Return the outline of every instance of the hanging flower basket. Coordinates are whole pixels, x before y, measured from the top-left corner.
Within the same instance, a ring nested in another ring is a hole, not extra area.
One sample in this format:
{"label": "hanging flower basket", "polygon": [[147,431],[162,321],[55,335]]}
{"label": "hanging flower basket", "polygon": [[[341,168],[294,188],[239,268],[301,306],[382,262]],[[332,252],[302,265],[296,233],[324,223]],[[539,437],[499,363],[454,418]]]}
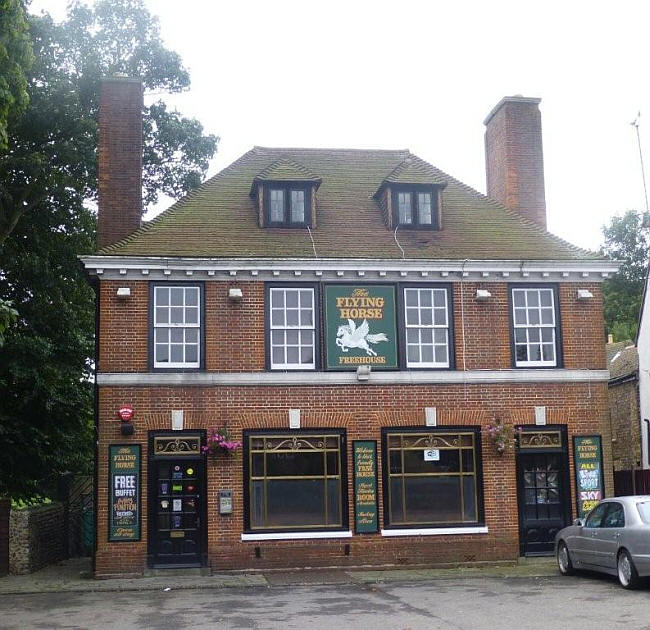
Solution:
{"label": "hanging flower basket", "polygon": [[230,436],[228,429],[224,428],[218,429],[210,429],[207,438],[207,444],[202,447],[202,452],[209,455],[216,457],[220,455],[231,455],[236,453],[241,447],[242,443],[238,441],[233,441]]}
{"label": "hanging flower basket", "polygon": [[487,425],[486,429],[488,437],[494,446],[497,456],[503,456],[505,452],[511,450],[514,445],[514,434],[513,427],[510,425],[503,424],[501,420],[495,419]]}

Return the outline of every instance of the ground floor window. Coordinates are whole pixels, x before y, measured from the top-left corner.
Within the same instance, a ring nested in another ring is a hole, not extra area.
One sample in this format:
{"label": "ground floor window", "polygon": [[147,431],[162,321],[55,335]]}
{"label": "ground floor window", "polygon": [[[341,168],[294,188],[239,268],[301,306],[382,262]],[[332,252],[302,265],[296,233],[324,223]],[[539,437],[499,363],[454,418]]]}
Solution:
{"label": "ground floor window", "polygon": [[245,432],[245,465],[246,529],[250,531],[299,530],[341,528],[347,526],[345,436],[343,431],[301,431],[297,432],[275,432],[271,433]]}
{"label": "ground floor window", "polygon": [[453,430],[442,428],[428,431],[399,429],[384,429],[384,443],[385,518],[388,526],[436,527],[441,526],[470,526],[482,522],[482,482],[480,452],[480,430],[476,428]]}

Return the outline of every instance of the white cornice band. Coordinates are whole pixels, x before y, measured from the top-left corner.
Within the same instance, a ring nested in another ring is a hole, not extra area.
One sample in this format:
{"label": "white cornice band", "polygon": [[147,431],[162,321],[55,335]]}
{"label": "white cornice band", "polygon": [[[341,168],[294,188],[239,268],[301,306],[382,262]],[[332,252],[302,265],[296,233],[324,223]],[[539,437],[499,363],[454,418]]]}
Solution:
{"label": "white cornice band", "polygon": [[549,282],[600,282],[618,272],[619,262],[603,260],[530,261],[520,260],[427,260],[288,258],[203,258],[116,256],[84,256],[80,258],[89,273],[105,279],[144,280],[177,280],[181,279],[229,281],[245,280],[358,281],[362,278],[366,281],[396,280],[410,282],[476,280],[484,282],[522,281]]}
{"label": "white cornice band", "polygon": [[101,386],[132,386],[137,387],[170,386],[310,386],[355,385],[362,387],[370,385],[418,385],[536,383],[562,383],[607,382],[609,378],[609,370],[531,369],[511,370],[472,370],[383,372],[377,371],[371,373],[368,381],[362,383],[357,380],[356,372],[250,372],[246,373],[196,372],[97,373],[97,383]]}

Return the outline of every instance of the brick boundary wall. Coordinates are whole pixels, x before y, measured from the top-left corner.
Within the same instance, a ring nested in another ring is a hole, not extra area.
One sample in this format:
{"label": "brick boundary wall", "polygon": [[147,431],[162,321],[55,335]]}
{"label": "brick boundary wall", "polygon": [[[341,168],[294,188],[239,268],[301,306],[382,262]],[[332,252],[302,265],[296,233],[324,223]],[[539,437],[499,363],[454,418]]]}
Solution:
{"label": "brick boundary wall", "polygon": [[59,502],[46,505],[31,506],[21,509],[15,509],[11,511],[9,522],[9,573],[16,575],[32,573],[48,565],[63,559],[65,555],[64,508]]}
{"label": "brick boundary wall", "polygon": [[0,498],[0,576],[6,575],[9,571],[9,522],[11,510],[11,500],[7,498]]}

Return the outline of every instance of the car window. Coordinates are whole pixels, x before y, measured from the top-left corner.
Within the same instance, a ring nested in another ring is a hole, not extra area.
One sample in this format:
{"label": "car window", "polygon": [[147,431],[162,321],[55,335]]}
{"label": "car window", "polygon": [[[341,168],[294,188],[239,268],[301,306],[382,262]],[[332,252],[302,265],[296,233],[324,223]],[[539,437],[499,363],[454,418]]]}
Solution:
{"label": "car window", "polygon": [[606,528],[625,527],[625,521],[624,510],[622,504],[614,502],[609,504],[611,506],[602,522],[601,526]]}
{"label": "car window", "polygon": [[640,515],[644,523],[650,524],[650,501],[646,501],[637,503],[637,508]]}
{"label": "car window", "polygon": [[585,523],[585,527],[589,527],[593,528],[600,527],[604,516],[606,511],[608,507],[608,503],[601,503],[592,510],[589,514],[587,518]]}

